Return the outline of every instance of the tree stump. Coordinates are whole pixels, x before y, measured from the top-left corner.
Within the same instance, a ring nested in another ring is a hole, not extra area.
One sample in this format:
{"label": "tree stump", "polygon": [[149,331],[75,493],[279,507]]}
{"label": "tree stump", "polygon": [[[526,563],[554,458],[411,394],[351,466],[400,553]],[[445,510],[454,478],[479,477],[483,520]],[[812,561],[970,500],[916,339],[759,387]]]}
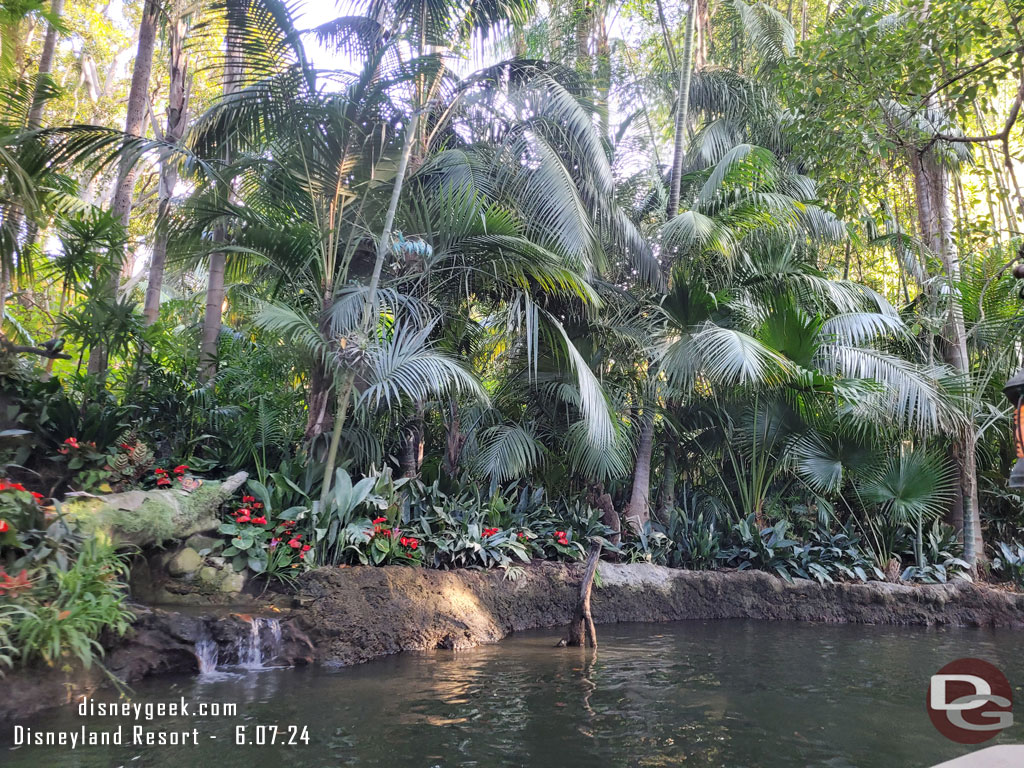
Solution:
{"label": "tree stump", "polygon": [[565,644],[574,647],[583,647],[585,644],[592,648],[597,648],[596,631],[591,611],[591,593],[598,563],[600,558],[601,543],[596,541],[592,543],[587,561],[573,618],[568,629],[568,637]]}

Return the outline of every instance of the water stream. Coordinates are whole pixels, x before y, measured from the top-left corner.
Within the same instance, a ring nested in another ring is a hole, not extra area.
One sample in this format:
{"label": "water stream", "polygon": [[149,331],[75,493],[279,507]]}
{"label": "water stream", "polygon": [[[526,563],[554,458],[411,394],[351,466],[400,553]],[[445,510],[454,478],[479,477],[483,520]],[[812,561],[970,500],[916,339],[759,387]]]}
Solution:
{"label": "water stream", "polygon": [[[1013,684],[1018,706],[1024,699],[1024,633],[971,629],[932,629],[731,621],[599,626],[601,646],[596,658],[576,649],[554,649],[558,630],[523,633],[495,645],[459,652],[442,651],[402,654],[358,667],[250,670],[228,665],[212,676],[152,679],[137,686],[132,703],[191,701],[189,715],[137,722],[130,718],[80,717],[72,705],[22,724],[40,731],[125,728],[126,739],[136,723],[152,731],[198,730],[199,746],[88,746],[75,749],[30,745],[11,750],[12,726],[0,726],[0,764],[6,768],[142,766],[161,768],[214,765],[220,768],[422,767],[581,768],[680,766],[687,768],[924,768],[973,750],[940,737],[928,719],[924,701],[929,676],[950,660],[965,656],[983,657],[1001,668]],[[991,743],[1024,743],[1024,709],[1018,708],[1020,721]],[[198,704],[237,704],[237,714],[198,714]],[[271,625],[253,625],[263,655],[274,637]],[[310,744],[284,744],[306,727]],[[278,726],[278,744],[271,745],[272,734],[259,726]]]}

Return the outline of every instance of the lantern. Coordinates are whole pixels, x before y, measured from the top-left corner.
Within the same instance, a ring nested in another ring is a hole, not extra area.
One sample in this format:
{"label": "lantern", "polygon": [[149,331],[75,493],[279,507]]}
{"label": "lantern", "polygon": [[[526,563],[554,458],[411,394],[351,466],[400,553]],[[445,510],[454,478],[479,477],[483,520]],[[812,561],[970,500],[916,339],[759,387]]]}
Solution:
{"label": "lantern", "polygon": [[1008,485],[1012,488],[1024,488],[1024,368],[1007,381],[1003,391],[1013,406],[1012,426],[1017,460],[1009,476]]}

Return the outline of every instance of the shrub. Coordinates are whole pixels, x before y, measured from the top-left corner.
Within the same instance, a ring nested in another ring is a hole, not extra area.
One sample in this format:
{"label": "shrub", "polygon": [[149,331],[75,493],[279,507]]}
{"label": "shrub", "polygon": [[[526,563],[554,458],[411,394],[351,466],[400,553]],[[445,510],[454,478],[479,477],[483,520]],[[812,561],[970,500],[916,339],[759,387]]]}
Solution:
{"label": "shrub", "polygon": [[69,656],[76,658],[87,668],[104,652],[99,639],[104,630],[122,636],[135,616],[126,608],[127,590],[121,579],[127,571],[125,560],[110,547],[94,539],[85,542],[71,566],[65,570],[52,561],[31,576],[24,570],[16,578],[0,571],[0,592],[9,602],[3,605],[6,626],[0,625],[0,640],[10,649],[2,651],[9,663],[16,655],[24,665],[40,660],[52,667]]}
{"label": "shrub", "polygon": [[998,542],[996,546],[999,554],[992,560],[992,571],[1003,579],[1011,582],[1020,587],[1024,587],[1024,546],[1015,541],[1010,543],[1004,542]]}

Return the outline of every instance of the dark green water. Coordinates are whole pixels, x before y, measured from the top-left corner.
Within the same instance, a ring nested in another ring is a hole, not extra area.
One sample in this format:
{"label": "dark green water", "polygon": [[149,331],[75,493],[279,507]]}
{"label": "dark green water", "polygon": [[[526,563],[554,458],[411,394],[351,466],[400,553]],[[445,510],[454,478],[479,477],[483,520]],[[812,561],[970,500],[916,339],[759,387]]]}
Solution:
{"label": "dark green water", "polygon": [[[1001,668],[1014,686],[1019,721],[990,744],[1024,742],[1024,633],[968,629],[947,630],[730,621],[599,626],[600,649],[595,661],[577,649],[553,649],[557,631],[523,633],[499,644],[467,651],[407,654],[345,670],[304,669],[222,674],[213,679],[152,680],[135,688],[135,703],[177,700],[238,703],[237,717],[176,717],[138,723],[149,731],[198,729],[200,746],[11,747],[12,726],[0,726],[0,767],[13,768],[128,766],[251,768],[359,765],[386,768],[449,766],[558,768],[619,766],[761,768],[805,766],[903,768],[924,767],[972,751],[944,740],[931,726],[924,704],[929,677],[947,662],[966,655],[987,659]],[[134,720],[81,717],[71,707],[21,724],[41,730],[110,730],[121,724],[128,740]],[[282,726],[279,738],[288,738],[288,725],[308,726],[309,745],[235,745],[236,726],[245,725],[245,738],[256,739],[258,724]]]}

